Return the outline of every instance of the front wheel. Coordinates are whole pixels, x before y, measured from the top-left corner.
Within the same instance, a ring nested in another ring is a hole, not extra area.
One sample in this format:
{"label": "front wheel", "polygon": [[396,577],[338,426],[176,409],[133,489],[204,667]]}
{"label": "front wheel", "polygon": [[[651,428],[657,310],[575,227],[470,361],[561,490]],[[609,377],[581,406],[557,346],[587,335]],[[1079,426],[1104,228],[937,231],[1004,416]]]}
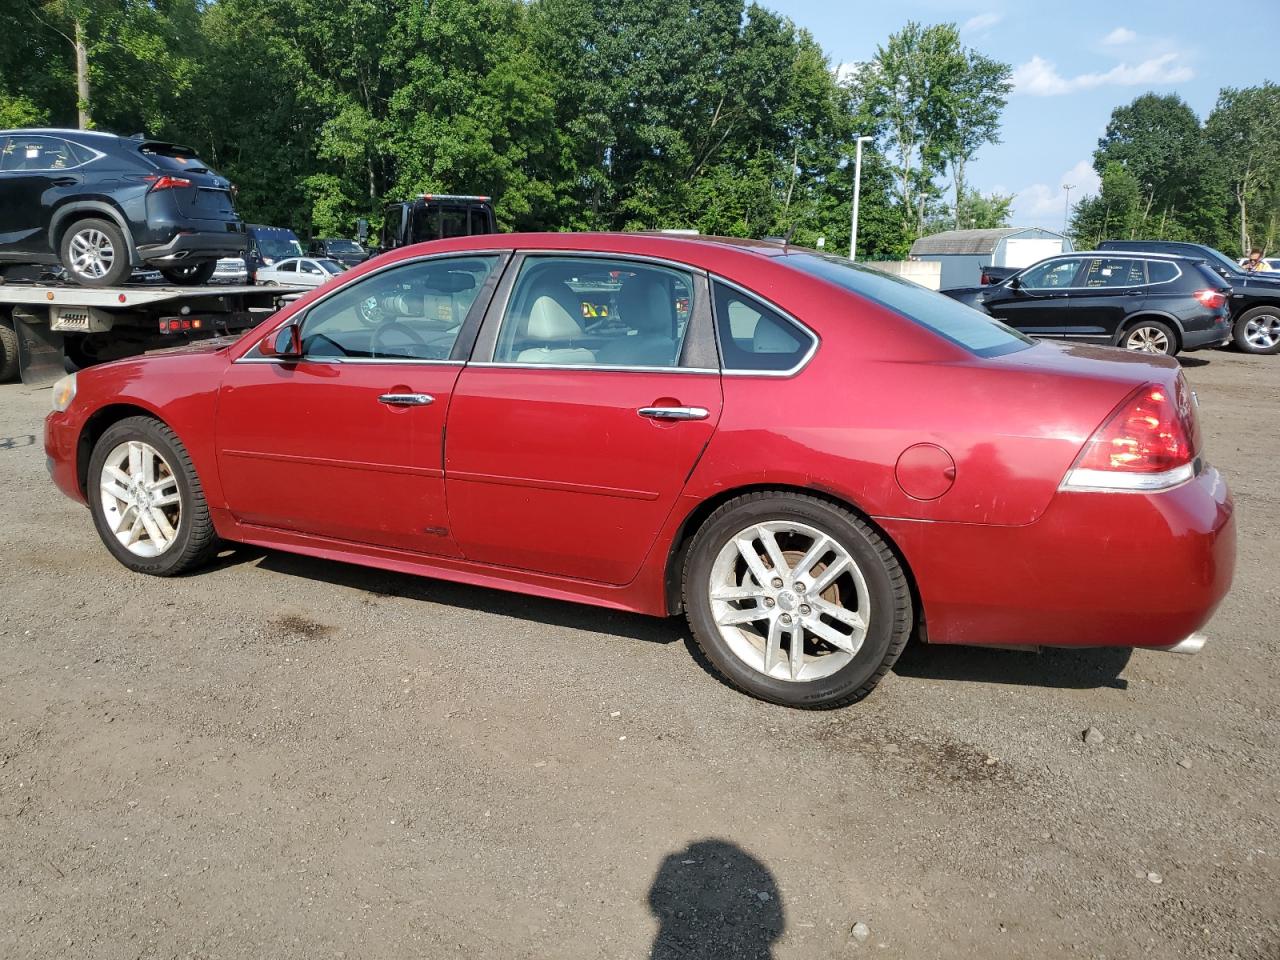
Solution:
{"label": "front wheel", "polygon": [[207,261],[190,265],[159,269],[162,276],[172,284],[186,286],[200,286],[209,282],[216,269],[216,261]]}
{"label": "front wheel", "polygon": [[1140,320],[1126,330],[1122,340],[1122,346],[1130,351],[1169,356],[1175,356],[1178,352],[1177,340],[1173,331],[1167,324],[1157,321]]}
{"label": "front wheel", "polygon": [[132,571],[158,576],[171,576],[193,569],[212,559],[218,544],[202,488],[184,445],[168,426],[148,417],[130,417],[109,427],[95,445],[90,459],[86,493],[98,534],[114,557]]}
{"label": "front wheel", "polygon": [[1280,309],[1267,306],[1252,309],[1243,313],[1234,324],[1233,339],[1237,347],[1244,352],[1264,355],[1280,353]]}
{"label": "front wheel", "polygon": [[909,638],[912,625],[912,603],[904,571],[886,542],[871,526],[851,512],[819,498],[790,492],[766,492],[737,497],[714,512],[695,535],[684,568],[684,605],[694,638],[712,665],[732,685],[758,698],[787,706],[812,709],[843,706],[865,697],[893,665]]}

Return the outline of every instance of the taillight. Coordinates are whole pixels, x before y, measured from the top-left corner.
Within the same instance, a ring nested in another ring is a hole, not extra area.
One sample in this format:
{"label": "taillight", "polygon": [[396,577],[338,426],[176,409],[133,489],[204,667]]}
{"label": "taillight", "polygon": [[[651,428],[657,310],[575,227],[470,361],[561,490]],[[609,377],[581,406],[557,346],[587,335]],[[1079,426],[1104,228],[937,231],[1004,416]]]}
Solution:
{"label": "taillight", "polygon": [[1164,385],[1146,384],[1129,395],[1087,442],[1060,486],[1065,490],[1101,490],[1139,492],[1159,491],[1180,484],[1194,477],[1200,441],[1198,424],[1192,396],[1180,374],[1172,392]]}
{"label": "taillight", "polygon": [[193,182],[186,178],[178,177],[167,175],[151,175],[144,178],[152,184],[151,189],[152,192],[169,189],[191,187]]}
{"label": "taillight", "polygon": [[1197,291],[1193,294],[1194,298],[1204,306],[1210,309],[1218,309],[1222,307],[1226,304],[1227,298],[1225,293],[1221,291],[1208,289]]}

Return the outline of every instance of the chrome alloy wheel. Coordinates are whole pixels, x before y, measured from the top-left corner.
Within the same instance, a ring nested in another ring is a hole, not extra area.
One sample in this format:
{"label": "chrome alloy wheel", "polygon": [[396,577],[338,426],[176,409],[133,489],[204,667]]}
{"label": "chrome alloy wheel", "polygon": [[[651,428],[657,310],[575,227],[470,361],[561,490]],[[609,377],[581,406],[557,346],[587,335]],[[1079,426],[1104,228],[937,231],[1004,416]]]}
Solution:
{"label": "chrome alloy wheel", "polygon": [[170,548],[176,539],[181,520],[181,502],[177,479],[170,465],[154,447],[142,441],[128,441],[113,448],[104,462],[99,480],[101,501],[106,524],[120,543],[136,556],[147,558],[157,557]]}
{"label": "chrome alloy wheel", "polygon": [[91,228],[76,233],[71,239],[69,245],[73,268],[78,274],[93,279],[99,279],[107,275],[112,268],[116,258],[116,251],[110,238],[104,232]]}
{"label": "chrome alloy wheel", "polygon": [[1154,354],[1169,354],[1169,337],[1162,331],[1154,327],[1139,326],[1127,335],[1125,341],[1125,347],[1129,350]]}
{"label": "chrome alloy wheel", "polygon": [[1273,314],[1264,314],[1251,319],[1245,324],[1244,337],[1253,347],[1268,351],[1280,343],[1280,316]]}
{"label": "chrome alloy wheel", "polygon": [[710,575],[709,592],[713,618],[722,638],[736,657],[758,672],[774,679],[797,682],[812,681],[834,674],[852,661],[864,642],[871,616],[870,595],[864,576],[849,552],[831,537],[810,526],[792,521],[769,521],[749,526],[728,540],[715,559]]}

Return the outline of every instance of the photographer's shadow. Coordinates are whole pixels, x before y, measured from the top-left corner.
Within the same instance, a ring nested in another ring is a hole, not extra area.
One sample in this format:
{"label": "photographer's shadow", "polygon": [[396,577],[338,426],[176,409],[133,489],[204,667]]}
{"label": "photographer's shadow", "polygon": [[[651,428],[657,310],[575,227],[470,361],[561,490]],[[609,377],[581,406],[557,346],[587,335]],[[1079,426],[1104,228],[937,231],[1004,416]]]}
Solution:
{"label": "photographer's shadow", "polygon": [[766,866],[729,841],[710,839],[693,842],[684,850],[665,857],[650,888],[648,902],[660,925],[650,953],[651,960],[772,960],[774,944],[785,931],[783,903],[774,878]]}

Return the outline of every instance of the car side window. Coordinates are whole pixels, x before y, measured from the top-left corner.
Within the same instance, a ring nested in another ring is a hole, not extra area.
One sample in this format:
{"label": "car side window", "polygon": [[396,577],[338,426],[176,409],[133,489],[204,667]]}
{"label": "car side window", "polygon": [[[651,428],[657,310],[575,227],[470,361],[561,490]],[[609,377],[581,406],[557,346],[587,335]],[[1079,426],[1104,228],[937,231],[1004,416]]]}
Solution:
{"label": "car side window", "polygon": [[1049,261],[1032,267],[1018,276],[1021,286],[1030,289],[1047,289],[1071,287],[1081,264],[1081,259],[1069,258],[1070,259]]}
{"label": "car side window", "polygon": [[304,356],[311,358],[351,358],[417,360],[448,360],[466,316],[499,258],[490,255],[428,260],[409,263],[375,273],[345,287],[310,308],[302,324],[301,335]]}
{"label": "car side window", "polygon": [[276,265],[276,272],[297,272],[297,261],[293,260],[286,260]]}
{"label": "car side window", "polygon": [[1143,261],[1124,258],[1098,257],[1087,261],[1083,280],[1079,285],[1088,288],[1118,288],[1145,285],[1147,280]]}
{"label": "car side window", "polygon": [[309,274],[315,275],[323,272],[317,265],[309,261],[302,261],[300,264],[300,271]]}
{"label": "car side window", "polygon": [[1175,264],[1169,261],[1153,261],[1145,261],[1150,284],[1155,284],[1169,282],[1175,280],[1179,274],[1179,269]]}
{"label": "car side window", "polygon": [[688,325],[693,287],[689,273],[654,264],[622,260],[547,256],[526,258],[513,288],[498,336],[494,361],[499,363],[670,368],[679,366],[684,339]]}
{"label": "car side window", "polygon": [[714,310],[723,368],[730,371],[783,371],[792,369],[802,361],[815,343],[812,335],[756,299],[724,283],[716,282],[714,286]]}
{"label": "car side window", "polygon": [[63,139],[45,136],[16,136],[10,136],[0,159],[0,171],[40,171],[66,169],[77,166],[80,162]]}

